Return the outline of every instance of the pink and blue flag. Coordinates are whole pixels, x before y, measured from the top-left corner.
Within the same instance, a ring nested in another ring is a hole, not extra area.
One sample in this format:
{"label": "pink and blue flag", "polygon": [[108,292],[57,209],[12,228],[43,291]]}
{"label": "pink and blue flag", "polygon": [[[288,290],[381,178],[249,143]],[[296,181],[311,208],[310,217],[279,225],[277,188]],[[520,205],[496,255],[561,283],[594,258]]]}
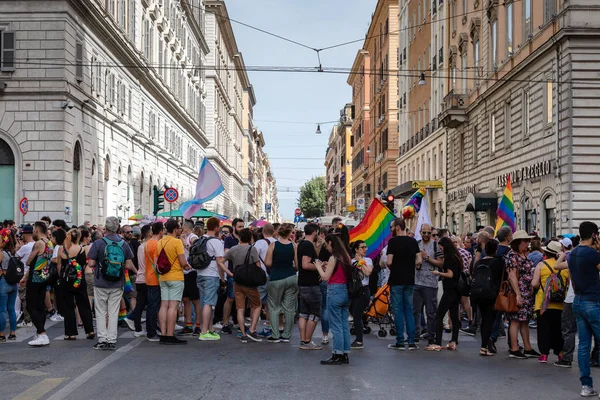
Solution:
{"label": "pink and blue flag", "polygon": [[199,172],[194,199],[184,202],[179,209],[186,220],[187,219],[191,218],[196,212],[202,208],[202,204],[214,198],[224,191],[221,179],[218,173],[205,156],[202,162]]}

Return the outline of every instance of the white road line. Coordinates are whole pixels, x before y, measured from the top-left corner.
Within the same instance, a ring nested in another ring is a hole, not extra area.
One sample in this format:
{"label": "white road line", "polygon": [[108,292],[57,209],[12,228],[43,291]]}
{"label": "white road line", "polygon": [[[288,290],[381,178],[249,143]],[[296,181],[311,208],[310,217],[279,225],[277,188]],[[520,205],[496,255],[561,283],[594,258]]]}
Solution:
{"label": "white road line", "polygon": [[37,384],[32,386],[25,391],[19,395],[13,398],[13,400],[36,400],[40,398],[53,389],[62,383],[66,378],[47,378]]}
{"label": "white road line", "polygon": [[113,353],[74,379],[53,395],[48,398],[48,400],[61,400],[65,398],[107,366],[121,358],[128,352],[146,340],[145,338],[139,338],[124,346],[119,348]]}

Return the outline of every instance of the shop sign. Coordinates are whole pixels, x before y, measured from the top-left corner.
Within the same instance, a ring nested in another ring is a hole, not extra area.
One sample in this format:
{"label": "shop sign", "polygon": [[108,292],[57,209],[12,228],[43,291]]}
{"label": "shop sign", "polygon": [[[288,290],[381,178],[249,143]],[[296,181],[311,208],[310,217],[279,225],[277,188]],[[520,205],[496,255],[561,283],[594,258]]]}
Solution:
{"label": "shop sign", "polygon": [[499,176],[497,178],[497,184],[500,188],[506,186],[507,181],[509,174],[511,177],[511,182],[513,185],[519,183],[519,182],[537,178],[542,176],[549,175],[552,171],[552,161],[543,161],[522,168]]}
{"label": "shop sign", "polygon": [[461,200],[466,198],[468,194],[472,193],[476,193],[475,192],[476,185],[474,184],[469,186],[449,192],[447,196],[448,201],[452,201]]}

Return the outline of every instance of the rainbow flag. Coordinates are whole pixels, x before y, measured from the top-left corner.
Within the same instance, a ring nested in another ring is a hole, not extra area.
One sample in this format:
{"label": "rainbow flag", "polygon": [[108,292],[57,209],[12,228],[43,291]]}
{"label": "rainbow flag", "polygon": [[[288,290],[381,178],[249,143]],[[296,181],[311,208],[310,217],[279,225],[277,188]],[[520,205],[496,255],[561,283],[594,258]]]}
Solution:
{"label": "rainbow flag", "polygon": [[516,230],[513,197],[511,179],[509,174],[506,186],[504,192],[503,196],[496,212],[497,216],[497,221],[495,230],[496,232],[503,226],[509,226],[514,233]]}
{"label": "rainbow flag", "polygon": [[350,231],[350,242],[363,239],[368,247],[367,252],[367,257],[373,259],[379,255],[391,237],[391,230],[390,225],[396,216],[384,205],[378,199],[374,199],[366,214],[358,225]]}

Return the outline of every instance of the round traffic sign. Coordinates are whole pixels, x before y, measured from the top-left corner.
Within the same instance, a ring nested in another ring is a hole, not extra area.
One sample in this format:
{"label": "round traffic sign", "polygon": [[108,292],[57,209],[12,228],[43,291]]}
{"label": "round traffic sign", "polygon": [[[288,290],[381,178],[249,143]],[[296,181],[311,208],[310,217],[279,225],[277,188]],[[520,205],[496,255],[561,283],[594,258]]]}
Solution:
{"label": "round traffic sign", "polygon": [[295,210],[295,214],[296,216],[300,216],[302,213],[301,209],[300,208],[296,208]]}
{"label": "round traffic sign", "polygon": [[19,205],[20,211],[23,215],[26,215],[28,212],[28,199],[25,197],[23,197],[20,201]]}
{"label": "round traffic sign", "polygon": [[179,195],[177,189],[173,188],[169,188],[164,191],[164,197],[166,201],[171,203],[176,201],[178,199]]}

